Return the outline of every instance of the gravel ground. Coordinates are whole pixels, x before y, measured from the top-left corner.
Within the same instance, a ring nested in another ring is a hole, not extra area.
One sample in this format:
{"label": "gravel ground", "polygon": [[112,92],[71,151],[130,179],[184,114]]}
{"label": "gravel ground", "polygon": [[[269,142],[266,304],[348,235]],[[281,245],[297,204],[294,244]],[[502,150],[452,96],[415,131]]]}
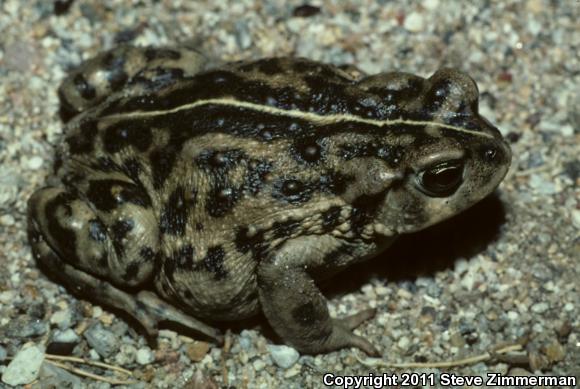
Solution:
{"label": "gravel ground", "polygon": [[[411,1],[314,1],[308,6],[292,1],[104,1],[0,0],[0,372],[4,385],[32,383],[32,387],[75,387],[108,388],[112,383],[75,375],[44,358],[46,353],[78,357],[127,369],[133,373],[131,387],[246,388],[304,388],[321,387],[323,372],[351,375],[453,372],[460,376],[483,376],[491,372],[515,375],[539,374],[580,377],[580,195],[580,94],[580,1],[495,1],[493,6],[443,0]],[[56,89],[67,71],[81,61],[120,42],[148,45],[193,43],[209,56],[223,61],[285,55],[301,56],[338,64],[354,64],[368,73],[398,69],[426,76],[443,66],[460,67],[477,80],[482,95],[480,111],[501,129],[511,143],[514,156],[511,170],[497,194],[458,217],[424,232],[401,239],[392,250],[336,278],[328,287],[332,314],[341,316],[365,307],[377,307],[378,315],[358,330],[384,352],[380,362],[367,360],[359,351],[350,349],[319,356],[298,355],[293,349],[279,345],[262,319],[236,325],[221,348],[170,330],[162,330],[154,347],[125,321],[105,309],[74,297],[39,271],[32,258],[25,234],[26,200],[44,181],[53,160],[52,147],[61,135]],[[387,367],[379,363],[438,362],[477,356],[517,342],[522,349],[476,362],[449,367]],[[104,367],[60,362],[109,379],[126,380],[127,376]]]}

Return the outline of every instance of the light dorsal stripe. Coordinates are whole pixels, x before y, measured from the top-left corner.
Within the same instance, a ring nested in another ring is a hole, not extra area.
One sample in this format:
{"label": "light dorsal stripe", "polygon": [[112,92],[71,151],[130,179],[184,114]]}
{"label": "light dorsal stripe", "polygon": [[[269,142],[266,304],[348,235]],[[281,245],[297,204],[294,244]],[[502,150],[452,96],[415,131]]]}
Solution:
{"label": "light dorsal stripe", "polygon": [[166,115],[207,105],[220,105],[243,108],[273,115],[302,119],[320,125],[332,124],[339,122],[353,122],[366,124],[381,127],[399,125],[426,126],[431,126],[482,137],[493,138],[491,134],[467,129],[442,123],[430,121],[422,121],[406,120],[401,118],[393,120],[379,120],[364,118],[350,114],[339,114],[321,115],[316,113],[297,110],[289,110],[260,104],[237,100],[232,98],[215,98],[196,101],[167,110],[151,111],[136,111],[106,116],[102,119],[118,120]]}

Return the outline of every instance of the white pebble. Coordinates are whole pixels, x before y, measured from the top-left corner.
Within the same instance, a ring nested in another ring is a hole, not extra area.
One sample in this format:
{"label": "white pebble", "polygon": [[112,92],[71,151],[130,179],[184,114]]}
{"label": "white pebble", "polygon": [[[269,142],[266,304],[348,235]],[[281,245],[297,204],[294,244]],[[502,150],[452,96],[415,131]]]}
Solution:
{"label": "white pebble", "polygon": [[2,376],[2,380],[5,384],[13,386],[20,385],[29,384],[37,378],[41,365],[44,359],[44,353],[38,346],[33,346],[20,350],[6,368]]}
{"label": "white pebble", "polygon": [[43,160],[41,157],[37,156],[32,156],[28,161],[28,168],[34,170],[36,170],[40,168],[43,164]]}
{"label": "white pebble", "polygon": [[400,350],[407,350],[410,344],[411,343],[409,338],[405,336],[403,336],[398,340],[397,345]]}
{"label": "white pebble", "polygon": [[282,345],[268,345],[268,348],[271,354],[272,358],[276,365],[284,369],[287,369],[294,365],[300,356],[298,352],[293,348],[288,346]]}
{"label": "white pebble", "polygon": [[5,226],[10,226],[14,224],[15,220],[13,216],[9,214],[5,214],[7,215],[2,215],[0,218],[0,224],[4,225]]}
{"label": "white pebble", "polygon": [[572,220],[573,225],[578,229],[580,229],[580,210],[576,209],[574,209],[571,214]]}
{"label": "white pebble", "polygon": [[549,309],[549,305],[545,302],[539,302],[541,303],[537,303],[531,306],[531,311],[535,313],[543,313],[547,311]]}
{"label": "white pebble", "polygon": [[154,355],[150,349],[146,347],[142,348],[140,348],[137,352],[136,357],[136,361],[141,365],[145,365],[149,364],[154,361]]}
{"label": "white pebble", "polygon": [[259,359],[258,359],[253,362],[253,367],[255,371],[260,371],[264,369],[266,365],[265,362]]}
{"label": "white pebble", "polygon": [[423,2],[423,6],[427,9],[432,10],[436,10],[439,6],[439,0],[426,0]]}
{"label": "white pebble", "polygon": [[574,128],[569,124],[564,124],[566,125],[562,125],[560,129],[561,134],[566,137],[570,137],[574,135]]}
{"label": "white pebble", "polygon": [[413,32],[419,32],[423,30],[424,24],[424,19],[422,15],[418,13],[414,12],[410,14],[405,18],[404,27],[406,30]]}

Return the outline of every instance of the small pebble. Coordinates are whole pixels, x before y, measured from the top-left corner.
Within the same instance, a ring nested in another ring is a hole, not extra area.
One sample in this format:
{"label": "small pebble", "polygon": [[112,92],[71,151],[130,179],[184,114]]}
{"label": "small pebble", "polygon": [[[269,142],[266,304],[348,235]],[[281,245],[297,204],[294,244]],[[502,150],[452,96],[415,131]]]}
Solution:
{"label": "small pebble", "polygon": [[266,365],[264,361],[260,359],[256,359],[252,364],[255,371],[258,372],[265,368]]}
{"label": "small pebble", "polygon": [[410,14],[405,18],[404,27],[404,28],[411,32],[419,32],[423,30],[424,26],[424,16],[418,13],[414,12]]}
{"label": "small pebble", "polygon": [[71,309],[66,308],[57,311],[53,313],[50,319],[51,324],[57,325],[59,329],[63,330],[71,327],[72,321],[73,321]]}
{"label": "small pebble", "polygon": [[531,311],[535,313],[542,313],[546,312],[549,308],[549,307],[548,303],[544,302],[540,302],[531,306]]}
{"label": "small pebble", "polygon": [[522,376],[520,377],[530,376],[533,374],[527,370],[526,370],[522,368],[516,367],[511,369],[510,369],[508,373],[508,376]]}
{"label": "small pebble", "polygon": [[119,351],[115,356],[115,361],[120,365],[126,366],[134,363],[136,359],[137,353],[137,349],[133,345],[127,344],[122,344]]}
{"label": "small pebble", "polygon": [[580,210],[576,209],[575,209],[571,211],[572,220],[572,224],[573,224],[575,228],[580,229]]}
{"label": "small pebble", "polygon": [[118,337],[116,336],[110,331],[106,329],[99,323],[97,323],[89,328],[84,334],[85,338],[91,347],[101,356],[106,358],[110,356],[118,350],[120,343]]}
{"label": "small pebble", "polygon": [[136,360],[140,365],[147,365],[153,362],[155,358],[155,356],[151,349],[147,347],[137,349]]}
{"label": "small pebble", "polygon": [[558,341],[555,340],[547,346],[545,351],[546,355],[547,356],[549,361],[553,363],[563,360],[566,354],[566,350],[565,349]]}
{"label": "small pebble", "polygon": [[424,0],[422,4],[425,8],[432,11],[437,9],[440,5],[440,4],[439,0]]}
{"label": "small pebble", "polygon": [[39,376],[39,381],[42,382],[41,387],[44,388],[63,388],[80,389],[86,386],[79,377],[63,369],[53,365],[46,363],[42,365]]}
{"label": "small pebble", "polygon": [[4,329],[5,333],[8,337],[15,338],[23,339],[43,335],[49,330],[49,325],[46,321],[38,320],[38,318],[30,317],[26,315],[18,317],[14,320],[10,321],[8,325]]}
{"label": "small pebble", "polygon": [[13,216],[9,214],[5,214],[0,217],[0,224],[6,226],[10,226],[14,225],[15,220]]}
{"label": "small pebble", "polygon": [[530,186],[534,189],[540,194],[545,195],[550,195],[556,193],[556,188],[553,182],[545,180],[544,178],[536,174],[530,175]]}
{"label": "small pebble", "polygon": [[408,337],[404,336],[397,341],[397,345],[399,349],[403,350],[407,350],[410,344],[410,340]]}
{"label": "small pebble", "polygon": [[298,351],[291,347],[284,345],[268,345],[268,350],[270,351],[273,361],[280,367],[286,369],[290,367],[296,363],[300,355],[299,355]]}
{"label": "small pebble", "polygon": [[209,343],[200,341],[199,341],[186,345],[186,353],[191,360],[195,362],[201,361],[209,351],[210,347]]}
{"label": "small pebble", "polygon": [[79,337],[74,330],[69,328],[63,331],[56,330],[53,334],[53,341],[57,342],[66,343],[75,343],[79,341]]}
{"label": "small pebble", "polygon": [[43,160],[41,157],[37,156],[32,156],[28,161],[28,168],[33,169],[31,170],[36,170],[42,166],[44,161]]}
{"label": "small pebble", "polygon": [[[246,329],[245,331],[244,329],[240,334],[240,336],[238,342],[241,348],[245,350],[247,350],[251,348],[252,347],[252,343],[251,339],[247,333]],[[246,332],[246,334],[243,333]]]}
{"label": "small pebble", "polygon": [[44,359],[44,353],[38,346],[34,345],[20,350],[6,368],[2,376],[2,380],[5,384],[14,386],[19,385],[29,384],[37,378],[41,365]]}

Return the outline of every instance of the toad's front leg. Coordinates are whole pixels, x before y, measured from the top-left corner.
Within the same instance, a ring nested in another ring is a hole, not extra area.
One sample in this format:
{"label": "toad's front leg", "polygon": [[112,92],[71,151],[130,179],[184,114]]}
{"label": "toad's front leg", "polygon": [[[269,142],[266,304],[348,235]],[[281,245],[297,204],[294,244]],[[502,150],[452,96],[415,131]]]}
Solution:
{"label": "toad's front leg", "polygon": [[338,244],[336,239],[326,236],[309,236],[297,238],[287,242],[268,259],[261,263],[258,272],[259,294],[262,310],[275,331],[284,341],[302,352],[314,354],[328,352],[347,347],[356,347],[373,356],[379,356],[377,349],[363,337],[353,334],[352,330],[368,319],[374,316],[375,309],[368,309],[348,317],[340,319],[331,318],[328,311],[326,300],[314,282],[308,270],[314,268],[324,271],[326,255],[334,251]]}

